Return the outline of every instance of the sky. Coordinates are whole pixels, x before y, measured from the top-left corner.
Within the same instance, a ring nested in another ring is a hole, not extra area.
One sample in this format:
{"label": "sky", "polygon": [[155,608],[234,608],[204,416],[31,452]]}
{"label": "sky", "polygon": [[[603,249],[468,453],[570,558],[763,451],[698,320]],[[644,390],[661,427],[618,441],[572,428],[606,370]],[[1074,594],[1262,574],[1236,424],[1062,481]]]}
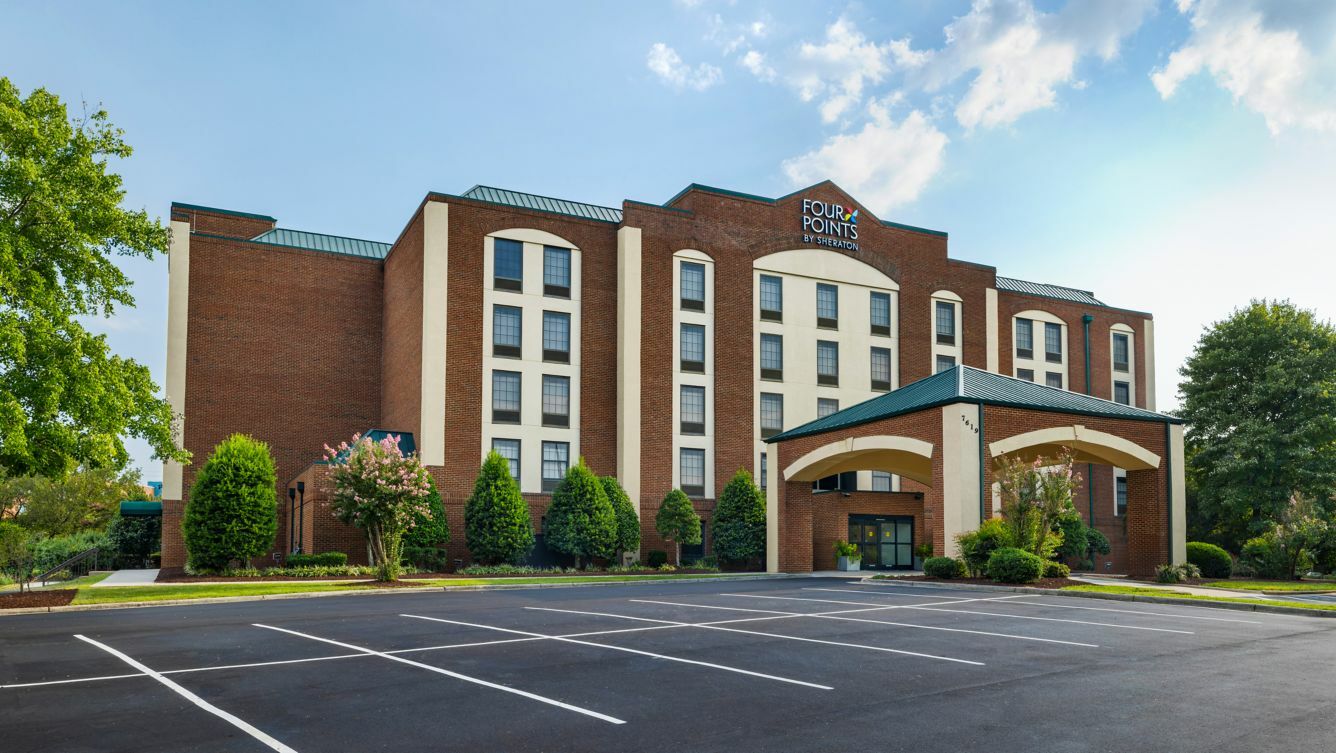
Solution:
{"label": "sky", "polygon": [[[1155,314],[1158,408],[1176,407],[1178,370],[1205,327],[1255,298],[1285,299],[1336,319],[1336,11],[1328,0],[1156,0],[816,2],[749,0],[665,0],[661,2],[231,2],[226,3],[56,2],[0,4],[0,71],[24,92],[43,86],[72,105],[105,108],[136,152],[113,167],[125,177],[125,205],[166,219],[172,200],[272,215],[285,227],[392,242],[427,191],[458,193],[479,183],[617,207],[625,199],[662,203],[691,182],[776,197],[829,177],[882,219],[947,231],[951,257],[997,266],[998,274],[1092,290],[1107,304]],[[137,305],[88,324],[119,352],[147,365],[161,385],[165,371],[166,259],[119,259],[133,281]],[[146,481],[161,478],[161,468],[142,441],[129,444]]]}

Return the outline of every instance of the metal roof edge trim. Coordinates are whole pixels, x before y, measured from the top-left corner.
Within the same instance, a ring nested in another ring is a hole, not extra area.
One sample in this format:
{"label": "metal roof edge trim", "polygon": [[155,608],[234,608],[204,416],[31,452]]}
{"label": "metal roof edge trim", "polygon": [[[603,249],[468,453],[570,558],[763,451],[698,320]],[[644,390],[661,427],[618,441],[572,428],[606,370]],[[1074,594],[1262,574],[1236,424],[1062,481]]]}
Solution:
{"label": "metal roof edge trim", "polygon": [[999,292],[1004,293],[1046,300],[1050,300],[1077,306],[1085,306],[1132,314],[1151,319],[1155,318],[1151,312],[1142,311],[1115,306],[1105,303],[1089,303],[1034,293],[997,288]]}
{"label": "metal roof edge trim", "polygon": [[[488,206],[501,207],[515,211],[532,212],[557,216],[576,221],[585,221],[597,223],[601,225],[620,225],[621,221],[606,220],[580,216],[551,210],[528,207],[524,207],[454,194],[433,191],[428,193],[427,201],[433,197],[480,204]],[[621,210],[604,207],[598,207],[621,213]],[[556,201],[571,201],[558,199]]]}
{"label": "metal roof edge trim", "polygon": [[385,246],[387,251],[393,244],[387,242],[349,236],[344,236],[314,231],[309,231],[286,227],[276,227],[259,234],[262,235],[278,231],[286,231],[339,239],[368,243]]}
{"label": "metal roof edge trim", "polygon": [[520,194],[545,199],[552,201],[569,203],[609,210],[615,212],[621,212],[619,208],[595,204],[588,202],[562,198],[494,186],[483,184],[476,184],[465,192],[466,194],[477,189],[485,189],[509,193]]}
{"label": "metal roof edge trim", "polygon": [[227,241],[251,244],[275,248],[326,254],[343,258],[355,259],[379,263],[383,263],[386,258],[340,252],[264,241],[193,231],[190,235],[206,238]]}
{"label": "metal roof edge trim", "polygon": [[256,219],[268,221],[277,223],[277,219],[271,216],[261,214],[244,212],[235,210],[230,210],[207,206],[174,201],[170,203],[172,209],[179,208],[235,216],[252,219]]}

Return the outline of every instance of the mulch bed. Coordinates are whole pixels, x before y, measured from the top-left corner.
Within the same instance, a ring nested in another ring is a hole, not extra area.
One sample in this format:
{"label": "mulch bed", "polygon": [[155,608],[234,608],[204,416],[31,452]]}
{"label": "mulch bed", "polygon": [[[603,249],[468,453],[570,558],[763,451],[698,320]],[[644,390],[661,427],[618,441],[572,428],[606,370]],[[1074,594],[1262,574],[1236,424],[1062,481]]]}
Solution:
{"label": "mulch bed", "polygon": [[77,589],[58,589],[0,595],[0,609],[8,609],[61,606],[71,603],[77,593]]}
{"label": "mulch bed", "polygon": [[982,585],[1014,587],[1020,585],[1027,587],[1050,589],[1059,589],[1067,586],[1090,585],[1068,578],[1043,578],[1036,582],[1024,584],[1009,584],[981,578],[966,578],[950,579],[934,578],[920,575],[878,579],[881,582],[907,581],[953,583],[971,585]]}
{"label": "mulch bed", "polygon": [[[321,576],[317,577],[273,576],[254,577],[236,576],[188,575],[183,568],[162,568],[155,581],[162,583],[221,582],[300,582],[323,581],[367,581],[373,576]],[[642,575],[669,574],[656,570],[649,569],[641,571],[612,573],[600,572],[562,573],[558,572],[501,574],[493,575],[470,575],[459,573],[418,573],[402,575],[400,583],[404,585],[413,585],[412,580],[450,578],[485,578],[489,579],[600,576],[612,577],[628,575]],[[691,569],[677,569],[670,574],[720,574],[709,570]]]}

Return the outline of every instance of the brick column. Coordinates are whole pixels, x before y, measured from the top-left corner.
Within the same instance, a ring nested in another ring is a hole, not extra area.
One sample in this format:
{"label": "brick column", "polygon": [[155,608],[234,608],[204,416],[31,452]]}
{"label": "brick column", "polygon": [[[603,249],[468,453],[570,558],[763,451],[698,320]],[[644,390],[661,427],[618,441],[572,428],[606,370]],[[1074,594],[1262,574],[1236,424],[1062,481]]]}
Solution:
{"label": "brick column", "polygon": [[1166,529],[1167,514],[1166,499],[1166,478],[1163,466],[1159,469],[1137,470],[1127,472],[1127,524],[1128,556],[1127,569],[1129,574],[1143,576],[1153,574],[1158,565],[1169,563],[1170,557]]}
{"label": "brick column", "polygon": [[[778,508],[779,532],[778,541],[779,571],[789,573],[813,571],[813,497],[810,481],[802,482],[782,482],[782,492]],[[779,471],[775,468],[771,473]]]}

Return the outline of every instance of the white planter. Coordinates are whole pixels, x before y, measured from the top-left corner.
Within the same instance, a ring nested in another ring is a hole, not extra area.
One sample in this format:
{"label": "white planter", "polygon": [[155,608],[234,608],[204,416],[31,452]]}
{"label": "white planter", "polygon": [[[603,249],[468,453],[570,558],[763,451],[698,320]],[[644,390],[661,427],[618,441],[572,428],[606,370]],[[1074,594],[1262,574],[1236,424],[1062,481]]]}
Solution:
{"label": "white planter", "polygon": [[846,572],[860,571],[861,558],[852,558],[844,556],[837,557],[837,570]]}

